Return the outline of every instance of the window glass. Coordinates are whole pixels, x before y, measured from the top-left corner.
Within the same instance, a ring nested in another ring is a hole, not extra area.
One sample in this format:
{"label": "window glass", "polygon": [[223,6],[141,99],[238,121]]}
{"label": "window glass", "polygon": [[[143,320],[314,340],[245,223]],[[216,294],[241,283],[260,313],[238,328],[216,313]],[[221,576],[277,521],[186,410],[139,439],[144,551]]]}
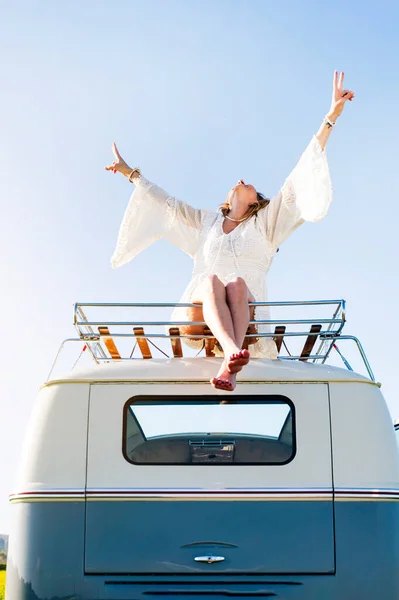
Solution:
{"label": "window glass", "polygon": [[220,397],[186,397],[180,396],[176,398],[166,397],[137,397],[130,400],[125,407],[124,430],[124,453],[127,460],[137,464],[215,464],[284,464],[292,460],[295,450],[294,411],[291,401],[282,396],[237,397],[229,401]]}

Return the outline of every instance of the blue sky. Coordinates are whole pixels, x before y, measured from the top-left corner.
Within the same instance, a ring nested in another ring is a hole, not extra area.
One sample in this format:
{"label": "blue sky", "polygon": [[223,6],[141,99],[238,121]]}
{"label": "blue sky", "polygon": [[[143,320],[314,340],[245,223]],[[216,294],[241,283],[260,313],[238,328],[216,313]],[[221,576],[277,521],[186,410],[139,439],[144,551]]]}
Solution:
{"label": "blue sky", "polygon": [[393,416],[399,415],[396,381],[395,338],[387,331],[395,329],[398,291],[398,108],[399,86],[397,74],[399,8],[396,2],[345,2],[242,0],[148,0],[71,2],[60,3],[3,2],[0,35],[2,62],[2,91],[0,95],[0,198],[2,215],[1,264],[2,355],[0,425],[3,462],[0,480],[0,531],[8,531],[10,514],[7,502],[28,417],[40,383],[44,381],[61,340],[74,335],[71,316],[73,301],[178,301],[191,273],[190,259],[165,242],[159,242],[124,267],[113,271],[109,265],[120,221],[132,189],[124,178],[105,172],[103,166],[112,160],[111,144],[114,139],[126,160],[168,191],[198,207],[216,208],[239,177],[251,182],[268,197],[275,195],[330,107],[333,69],[345,72],[345,87],[355,90],[356,98],[346,107],[326,145],[335,196],[329,214],[321,223],[302,226],[280,249],[268,278],[270,300],[344,297],[348,303],[348,330],[361,338]]}

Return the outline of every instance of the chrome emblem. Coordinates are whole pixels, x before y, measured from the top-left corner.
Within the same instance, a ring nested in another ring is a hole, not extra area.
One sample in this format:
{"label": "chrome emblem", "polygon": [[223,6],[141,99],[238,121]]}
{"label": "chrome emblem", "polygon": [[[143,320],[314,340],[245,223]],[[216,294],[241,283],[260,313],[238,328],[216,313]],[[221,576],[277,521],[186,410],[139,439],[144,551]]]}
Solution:
{"label": "chrome emblem", "polygon": [[198,562],[204,562],[210,564],[218,562],[221,562],[225,560],[225,558],[221,556],[211,556],[207,555],[209,556],[201,556],[195,557],[195,561]]}

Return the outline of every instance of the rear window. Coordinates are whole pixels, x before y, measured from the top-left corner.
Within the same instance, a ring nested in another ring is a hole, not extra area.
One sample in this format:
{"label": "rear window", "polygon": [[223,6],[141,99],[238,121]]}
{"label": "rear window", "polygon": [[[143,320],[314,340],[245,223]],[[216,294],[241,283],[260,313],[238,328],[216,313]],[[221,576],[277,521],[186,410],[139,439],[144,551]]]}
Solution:
{"label": "rear window", "polygon": [[249,465],[257,464],[272,465],[286,464],[291,461],[295,453],[295,417],[293,405],[289,399],[283,396],[265,396],[252,397],[244,396],[236,396],[230,400],[220,396],[193,397],[189,396],[167,397],[141,396],[130,399],[126,404],[124,410],[123,441],[123,450],[126,460],[134,464],[171,465],[230,465],[234,464]]}

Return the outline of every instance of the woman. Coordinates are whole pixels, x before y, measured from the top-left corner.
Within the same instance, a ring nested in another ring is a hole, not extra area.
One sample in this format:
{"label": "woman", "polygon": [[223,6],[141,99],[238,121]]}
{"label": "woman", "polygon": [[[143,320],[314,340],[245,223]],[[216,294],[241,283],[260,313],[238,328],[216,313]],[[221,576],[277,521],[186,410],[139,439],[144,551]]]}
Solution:
{"label": "woman", "polygon": [[[196,209],[174,198],[141,176],[139,169],[131,169],[121,157],[115,144],[113,150],[116,160],[104,169],[124,174],[136,187],[125,213],[120,229],[116,249],[111,261],[114,268],[126,263],[156,240],[164,237],[189,254],[194,260],[193,276],[180,302],[203,305],[196,308],[176,308],[172,316],[173,321],[205,321],[218,342],[216,346],[224,357],[220,370],[210,383],[217,389],[233,391],[236,384],[236,374],[249,362],[250,354],[243,346],[249,323],[255,316],[249,309],[248,303],[266,301],[265,275],[280,244],[304,221],[318,221],[325,216],[332,198],[332,189],[326,154],[324,149],[332,128],[343,110],[345,102],[353,99],[355,92],[343,89],[344,73],[334,71],[332,104],[329,111],[278,194],[271,201],[265,198],[251,185],[241,180],[230,191],[219,213]],[[276,345],[271,337],[253,338],[252,356],[277,358]],[[188,336],[204,334],[204,326],[187,325],[180,328],[181,333]],[[266,307],[256,307],[256,318],[262,320],[270,318]],[[183,339],[188,345],[197,348],[202,346],[203,340],[188,337]],[[269,331],[265,325],[257,325],[257,332]]]}

